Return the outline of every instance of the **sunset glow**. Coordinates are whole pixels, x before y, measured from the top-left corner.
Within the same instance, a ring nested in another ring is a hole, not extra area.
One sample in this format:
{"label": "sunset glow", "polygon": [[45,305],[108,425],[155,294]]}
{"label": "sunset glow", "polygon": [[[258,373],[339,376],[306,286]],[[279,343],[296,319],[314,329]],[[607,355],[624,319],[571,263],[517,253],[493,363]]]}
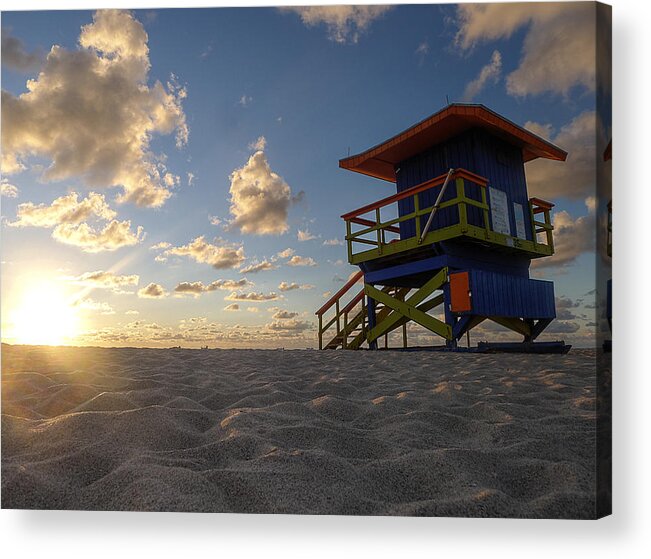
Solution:
{"label": "sunset glow", "polygon": [[43,281],[27,288],[16,306],[10,314],[9,330],[7,338],[18,344],[59,345],[72,343],[80,332],[80,319],[78,311],[74,304],[61,288],[52,282]]}

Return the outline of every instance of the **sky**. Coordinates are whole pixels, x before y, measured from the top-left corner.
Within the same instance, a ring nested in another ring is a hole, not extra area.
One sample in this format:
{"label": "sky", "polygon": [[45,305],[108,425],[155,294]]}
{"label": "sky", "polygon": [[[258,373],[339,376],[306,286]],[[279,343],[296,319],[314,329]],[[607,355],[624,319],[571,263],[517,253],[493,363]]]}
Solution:
{"label": "sky", "polygon": [[[526,164],[529,195],[553,201],[556,254],[533,265],[532,276],[555,281],[558,317],[544,336],[580,345],[595,343],[595,237],[597,208],[595,166],[610,136],[609,116],[597,118],[597,91],[605,92],[605,108],[610,104],[609,85],[597,79],[594,4],[568,3],[266,8],[2,12],[2,340],[7,342],[121,346],[316,347],[316,311],[356,269],[347,263],[341,214],[394,193],[396,185],[339,169],[337,160],[377,144],[453,102],[479,102],[557,144],[569,153],[567,162],[536,161]],[[486,327],[484,333],[500,337],[499,328]],[[416,327],[412,335],[427,339]]]}

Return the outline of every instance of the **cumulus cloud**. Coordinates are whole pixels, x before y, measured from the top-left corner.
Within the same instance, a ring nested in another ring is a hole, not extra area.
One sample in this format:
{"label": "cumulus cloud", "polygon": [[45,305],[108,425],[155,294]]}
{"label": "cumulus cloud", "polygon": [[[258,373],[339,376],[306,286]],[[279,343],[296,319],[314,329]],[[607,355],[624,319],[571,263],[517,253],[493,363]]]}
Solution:
{"label": "cumulus cloud", "polygon": [[3,178],[0,183],[0,195],[9,198],[16,198],[19,193],[19,189],[13,184],[9,183],[7,179]]}
{"label": "cumulus cloud", "polygon": [[148,77],[150,66],[147,34],[141,24],[128,12],[117,10],[101,10],[94,13],[93,22],[82,27],[77,50],[70,51],[58,45],[52,47],[37,77],[27,82],[27,92],[17,96],[2,90],[2,171],[7,174],[24,170],[29,157],[44,158],[51,162],[41,178],[46,181],[58,181],[74,177],[82,179],[89,187],[122,187],[118,201],[153,207],[161,206],[170,195],[169,188],[178,182],[177,177],[166,170],[163,156],[155,154],[150,150],[150,142],[155,135],[176,133],[177,146],[181,147],[187,142],[188,130],[182,104],[187,92],[172,77],[166,86],[157,81],[150,87]]}
{"label": "cumulus cloud", "polygon": [[340,246],[344,245],[344,243],[341,239],[337,238],[332,238],[334,239],[328,239],[324,240],[323,245],[328,246]]}
{"label": "cumulus cloud", "polygon": [[139,282],[139,276],[135,274],[133,275],[119,275],[109,271],[98,270],[98,271],[87,272],[75,277],[66,278],[70,281],[76,284],[98,289],[109,289],[116,292],[121,292],[125,288],[137,286]]}
{"label": "cumulus cloud", "polygon": [[86,223],[75,224],[64,223],[55,227],[52,233],[52,237],[59,242],[77,247],[86,252],[94,253],[105,251],[114,251],[123,247],[136,245],[144,239],[143,229],[140,225],[134,233],[131,229],[131,222],[113,220],[101,229],[90,226]]}
{"label": "cumulus cloud", "polygon": [[240,309],[240,308],[239,304],[235,303],[231,303],[233,304],[230,304],[225,307],[224,308],[225,311],[239,311]]}
{"label": "cumulus cloud", "polygon": [[532,267],[540,268],[569,265],[575,261],[582,253],[595,251],[596,247],[596,239],[595,198],[587,198],[585,201],[588,214],[574,219],[566,210],[554,213],[552,221],[554,228],[553,235],[555,252],[553,256],[532,261]]}
{"label": "cumulus cloud", "polygon": [[161,285],[152,282],[138,291],[138,297],[143,298],[152,298],[156,299],[165,297],[167,294],[163,287]]}
{"label": "cumulus cloud", "polygon": [[329,39],[338,43],[357,43],[361,35],[368,30],[372,22],[384,15],[392,7],[383,5],[340,5],[336,6],[301,6],[278,8],[286,12],[293,12],[299,15],[303,23],[309,27],[314,27],[325,24]]}
{"label": "cumulus cloud", "polygon": [[291,319],[289,320],[276,320],[264,326],[268,329],[274,331],[303,331],[308,329],[312,326],[308,322]]}
{"label": "cumulus cloud", "polygon": [[511,95],[522,96],[538,94],[549,91],[566,95],[575,85],[590,91],[595,89],[596,25],[595,5],[590,3],[516,3],[458,4],[457,9],[457,19],[458,31],[455,42],[464,51],[484,42],[508,38],[522,28],[527,28],[518,68],[507,76],[507,90]]}
{"label": "cumulus cloud", "polygon": [[97,218],[105,220],[113,219],[117,214],[108,205],[103,195],[92,192],[85,198],[80,201],[77,192],[72,192],[56,199],[50,205],[42,204],[36,205],[30,202],[20,204],[17,209],[17,220],[8,224],[15,227],[40,227],[51,228],[63,223],[72,224],[78,224],[91,218]]}
{"label": "cumulus cloud", "polygon": [[272,316],[273,319],[279,320],[283,320],[292,319],[299,315],[298,314],[297,312],[289,311],[281,309],[278,309]]}
{"label": "cumulus cloud", "polygon": [[101,302],[88,298],[83,298],[75,301],[74,306],[82,310],[94,312],[104,315],[110,315],[115,314],[115,312],[111,305],[106,302]]}
{"label": "cumulus cloud", "polygon": [[286,263],[290,266],[315,266],[317,265],[313,258],[309,257],[304,257],[296,255],[290,258]]}
{"label": "cumulus cloud", "polygon": [[267,142],[265,137],[264,136],[260,136],[256,141],[250,143],[248,147],[252,150],[255,151],[264,151],[266,147]]}
{"label": "cumulus cloud", "polygon": [[532,122],[525,123],[525,127],[535,133],[542,135],[568,152],[567,160],[564,162],[539,159],[526,164],[527,181],[530,195],[545,198],[565,197],[576,199],[582,199],[594,192],[596,185],[596,162],[597,120],[595,111],[585,111],[576,117],[554,134],[551,125]]}
{"label": "cumulus cloud", "polygon": [[231,199],[230,212],[233,217],[229,224],[229,228],[238,230],[242,233],[260,235],[276,235],[285,233],[289,227],[287,221],[289,208],[293,201],[290,187],[280,176],[271,170],[264,151],[258,150],[252,155],[244,166],[233,171],[230,176],[230,191]]}
{"label": "cumulus cloud", "polygon": [[251,273],[259,273],[257,272],[272,270],[276,268],[274,264],[264,259],[263,261],[255,263],[240,269],[240,273],[244,274]]}
{"label": "cumulus cloud", "polygon": [[288,248],[284,250],[277,253],[277,257],[280,258],[285,259],[289,258],[295,254],[295,250],[291,248]]}
{"label": "cumulus cloud", "polygon": [[497,49],[492,54],[490,62],[481,69],[478,75],[475,79],[468,83],[465,89],[463,97],[464,101],[468,102],[473,100],[484,88],[488,83],[497,83],[501,74],[502,66],[502,58],[501,54]]}
{"label": "cumulus cloud", "polygon": [[163,250],[171,247],[171,243],[164,241],[151,245],[150,250]]}
{"label": "cumulus cloud", "polygon": [[2,27],[2,34],[1,48],[2,58],[2,65],[9,68],[23,72],[34,70],[39,68],[42,60],[42,55],[38,52],[28,52],[23,43],[19,38],[13,36],[10,29]]}
{"label": "cumulus cloud", "polygon": [[280,296],[274,292],[268,293],[269,294],[254,292],[243,293],[239,292],[231,292],[224,300],[231,301],[261,302],[277,300],[280,299]]}
{"label": "cumulus cloud", "polygon": [[189,294],[194,296],[198,296],[204,293],[212,292],[218,290],[230,290],[245,287],[252,284],[247,279],[243,278],[239,280],[216,280],[205,286],[201,281],[191,282],[181,282],[175,287],[174,292],[180,294]]}
{"label": "cumulus cloud", "polygon": [[245,259],[243,247],[230,244],[221,239],[217,239],[213,242],[220,244],[212,244],[206,241],[203,235],[195,239],[186,245],[178,247],[173,247],[165,250],[164,255],[188,256],[197,262],[209,264],[216,269],[222,269],[235,268],[241,265]]}
{"label": "cumulus cloud", "polygon": [[[36,205],[30,202],[20,204],[17,209],[17,220],[7,224],[14,227],[33,227],[54,228],[51,237],[62,243],[76,246],[86,252],[113,251],[123,247],[137,244],[144,239],[143,227],[138,226],[135,232],[131,230],[131,221],[115,221],[116,213],[108,205],[103,195],[91,192],[87,197],[81,200],[76,192],[55,199],[50,205],[44,204]],[[84,221],[90,219],[108,222],[103,226],[92,226]]]}
{"label": "cumulus cloud", "polygon": [[298,241],[302,242],[316,239],[317,237],[314,235],[308,230],[304,230],[298,229],[297,233],[297,237]]}
{"label": "cumulus cloud", "polygon": [[288,283],[284,281],[279,284],[278,289],[283,292],[300,289],[303,290],[313,289],[315,286],[311,284],[299,284],[295,282]]}

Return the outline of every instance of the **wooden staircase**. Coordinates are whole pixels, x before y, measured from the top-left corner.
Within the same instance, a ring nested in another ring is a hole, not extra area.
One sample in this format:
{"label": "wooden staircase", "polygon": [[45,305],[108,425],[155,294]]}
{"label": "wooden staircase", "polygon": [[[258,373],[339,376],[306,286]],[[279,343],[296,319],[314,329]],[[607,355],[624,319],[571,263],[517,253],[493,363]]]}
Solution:
{"label": "wooden staircase", "polygon": [[[352,276],[346,284],[334,295],[315,313],[319,319],[319,349],[360,349],[367,340],[368,329],[366,297],[363,288],[359,291],[347,302],[343,305],[343,300],[364,275],[361,271]],[[391,294],[395,298],[404,300],[411,288],[399,288],[387,286],[382,289],[382,293]],[[393,309],[380,303],[376,306],[377,320],[379,324],[392,313]],[[406,320],[397,323],[383,333],[385,340],[389,333],[399,327],[406,325]],[[324,318],[327,312],[334,307],[334,316],[329,319]]]}

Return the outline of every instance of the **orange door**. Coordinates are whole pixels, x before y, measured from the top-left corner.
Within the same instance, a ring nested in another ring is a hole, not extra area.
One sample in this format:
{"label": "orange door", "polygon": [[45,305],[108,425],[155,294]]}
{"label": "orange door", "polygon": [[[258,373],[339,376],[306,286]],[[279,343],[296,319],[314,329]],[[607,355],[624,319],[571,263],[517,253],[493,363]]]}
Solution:
{"label": "orange door", "polygon": [[472,310],[471,295],[469,281],[469,272],[458,272],[450,274],[451,309],[454,313],[467,312]]}

